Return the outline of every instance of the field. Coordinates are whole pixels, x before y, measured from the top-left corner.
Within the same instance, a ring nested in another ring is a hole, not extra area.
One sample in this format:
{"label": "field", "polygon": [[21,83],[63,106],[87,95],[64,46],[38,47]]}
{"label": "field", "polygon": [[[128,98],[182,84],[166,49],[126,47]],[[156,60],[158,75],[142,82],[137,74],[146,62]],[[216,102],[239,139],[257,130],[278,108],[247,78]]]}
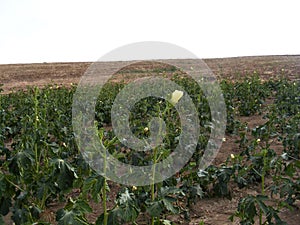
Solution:
{"label": "field", "polygon": [[151,133],[148,128],[151,117],[161,115],[164,119],[167,132],[162,144],[150,153],[133,151],[116,138],[111,125],[110,111],[116,95],[129,81],[146,76],[163,76],[181,85],[191,98],[199,113],[200,134],[195,152],[189,162],[175,175],[162,182],[146,186],[127,186],[115,183],[95,173],[83,159],[76,143],[72,126],[72,98],[79,80],[91,63],[52,63],[13,65],[0,65],[0,81],[3,85],[0,97],[0,169],[0,224],[114,224],[285,224],[296,225],[300,224],[300,79],[300,56],[262,56],[204,60],[217,76],[225,99],[227,114],[226,134],[219,152],[212,164],[204,170],[198,170],[199,162],[212,131],[210,109],[205,95],[193,81],[171,66],[149,62],[132,65],[121,70],[104,88],[97,100],[95,119],[100,142],[119,161],[134,165],[145,166],[165,159],[176,147],[178,143],[176,138],[180,135],[179,115],[170,103],[154,98],[146,98],[133,107],[130,118],[131,132],[140,139],[149,137]]}

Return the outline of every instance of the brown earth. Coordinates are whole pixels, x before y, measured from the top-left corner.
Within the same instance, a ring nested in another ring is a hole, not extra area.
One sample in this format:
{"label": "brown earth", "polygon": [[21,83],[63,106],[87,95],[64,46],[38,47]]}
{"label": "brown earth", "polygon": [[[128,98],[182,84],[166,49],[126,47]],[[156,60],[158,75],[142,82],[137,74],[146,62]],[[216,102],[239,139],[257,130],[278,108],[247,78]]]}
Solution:
{"label": "brown earth", "polygon": [[[76,63],[47,63],[25,64],[0,64],[0,84],[4,84],[4,90],[8,91],[12,89],[16,89],[23,88],[29,85],[41,86],[53,83],[58,84],[63,84],[78,83],[81,77],[91,64],[90,62],[80,62]],[[287,77],[290,79],[299,79],[300,69],[300,55],[293,56],[265,56],[243,57],[212,59],[204,59],[205,62],[217,77],[222,78],[226,78],[234,80],[243,78],[244,76],[256,73],[260,75],[262,79],[268,79],[276,77]],[[146,70],[153,68],[153,64],[149,63],[145,66],[145,62],[128,67],[122,71],[128,77],[138,73],[142,73]],[[155,65],[156,71],[165,68],[165,65],[159,68]],[[180,63],[185,61],[180,59]]]}
{"label": "brown earth", "polygon": [[[221,79],[226,78],[234,81],[255,73],[265,80],[282,77],[293,80],[300,80],[300,55],[295,56],[270,56],[242,57],[218,59],[206,59],[204,60],[217,77]],[[79,63],[51,63],[29,64],[20,64],[0,65],[0,85],[2,82],[5,93],[17,89],[22,89],[28,86],[35,85],[39,87],[50,84],[56,84],[69,85],[72,83],[78,83],[82,75],[91,64],[92,63],[86,62]],[[258,194],[260,189],[259,184],[250,188],[241,190],[234,188],[232,192],[232,200],[220,198],[203,199],[198,201],[192,208],[191,213],[191,221],[186,223],[181,215],[172,216],[172,221],[176,221],[179,224],[187,224],[194,225],[198,224],[202,221],[208,225],[215,225],[238,224],[236,219],[233,224],[227,219],[236,210],[239,199],[248,194]],[[158,67],[148,62],[133,65],[121,70],[120,73],[126,79],[131,79],[137,77],[151,70],[157,73],[171,73],[173,68],[163,65]],[[231,153],[236,154],[239,150],[235,141],[238,137],[226,136],[226,140],[223,144],[215,161],[215,164],[219,164],[225,161]],[[297,207],[291,211],[284,209],[280,214],[281,218],[286,221],[289,225],[300,225],[300,203],[296,202]],[[242,121],[247,123],[250,129],[264,122],[260,115],[250,117],[240,118]],[[44,213],[54,224],[54,212],[63,205],[55,203]],[[91,202],[94,212],[87,217],[93,222],[102,211],[102,207]],[[113,202],[118,186],[112,184],[111,198]],[[280,146],[275,141],[273,148],[280,152]],[[138,224],[145,224],[141,215]],[[12,224],[8,217],[6,224]],[[73,194],[76,196],[76,190]]]}

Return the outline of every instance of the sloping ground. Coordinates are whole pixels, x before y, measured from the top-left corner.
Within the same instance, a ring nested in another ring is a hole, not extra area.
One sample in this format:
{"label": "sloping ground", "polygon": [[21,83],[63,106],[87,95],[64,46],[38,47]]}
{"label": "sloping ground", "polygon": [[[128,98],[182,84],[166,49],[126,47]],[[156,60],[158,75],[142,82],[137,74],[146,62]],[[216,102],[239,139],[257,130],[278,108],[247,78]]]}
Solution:
{"label": "sloping ground", "polygon": [[[48,63],[26,64],[14,64],[0,65],[0,84],[4,84],[3,89],[6,91],[13,89],[23,88],[29,85],[34,85],[41,86],[53,83],[58,84],[67,84],[79,82],[80,78],[91,64],[90,62],[79,62],[77,63]],[[218,77],[222,78],[239,79],[245,76],[255,73],[259,74],[264,79],[268,79],[272,77],[284,76],[290,79],[300,79],[300,55],[294,56],[266,56],[244,57],[225,58],[215,59],[204,59],[204,61],[214,73]],[[144,63],[139,63],[128,67],[122,70],[123,73],[130,74],[142,73],[145,68]],[[163,65],[157,69],[157,65],[153,68],[147,64],[149,70],[154,69],[157,71],[167,69],[165,65]],[[184,60],[180,59],[180,62],[184,63]],[[115,62],[116,66],[120,62]]]}

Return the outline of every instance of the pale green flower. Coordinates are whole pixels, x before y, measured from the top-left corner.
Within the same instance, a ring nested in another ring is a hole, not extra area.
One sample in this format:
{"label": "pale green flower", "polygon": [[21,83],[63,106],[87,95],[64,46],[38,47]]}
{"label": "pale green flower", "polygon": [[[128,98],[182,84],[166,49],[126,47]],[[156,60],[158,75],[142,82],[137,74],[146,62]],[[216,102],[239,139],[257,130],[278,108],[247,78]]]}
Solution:
{"label": "pale green flower", "polygon": [[176,104],[177,104],[180,99],[181,99],[183,95],[183,91],[176,90],[172,93],[171,97],[170,102],[175,105]]}

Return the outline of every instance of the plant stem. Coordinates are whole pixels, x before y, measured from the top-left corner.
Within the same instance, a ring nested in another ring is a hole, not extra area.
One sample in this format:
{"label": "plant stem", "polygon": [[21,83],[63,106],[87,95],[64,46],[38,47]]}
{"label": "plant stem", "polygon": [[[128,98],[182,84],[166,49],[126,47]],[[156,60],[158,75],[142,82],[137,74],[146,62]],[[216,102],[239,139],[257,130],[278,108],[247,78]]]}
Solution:
{"label": "plant stem", "polygon": [[[156,163],[161,159],[157,157],[158,150],[158,146],[157,145],[154,149],[153,162],[152,180],[151,187],[151,201],[153,202],[155,199],[155,189],[156,185],[155,185],[156,167]],[[158,135],[156,142],[158,144],[159,135],[162,133],[162,123],[160,119]],[[164,115],[169,112],[168,106],[167,106],[161,115],[163,116]],[[155,219],[155,217],[151,217],[151,225],[154,225]]]}
{"label": "plant stem", "polygon": [[265,175],[267,168],[267,149],[264,149],[263,152],[263,166],[261,178],[262,180],[262,195],[265,195]]}
{"label": "plant stem", "polygon": [[[153,165],[152,177],[151,190],[151,201],[153,202],[155,199],[155,178],[156,172],[155,174],[156,167],[155,165],[157,161],[156,162],[157,154],[157,148],[156,146],[154,150]],[[153,217],[151,217],[151,225],[154,225],[154,222],[155,218]]]}
{"label": "plant stem", "polygon": [[7,182],[8,182],[16,188],[24,192],[26,191],[23,189],[22,188],[11,181],[6,177],[5,178]]}
{"label": "plant stem", "polygon": [[[263,155],[263,166],[261,175],[262,183],[261,189],[262,193],[262,195],[265,195],[265,175],[267,168],[267,149],[263,149],[262,151]],[[262,211],[260,208],[259,213],[259,224],[262,225]]]}
{"label": "plant stem", "polygon": [[259,225],[262,225],[262,210],[260,208],[259,213]]}
{"label": "plant stem", "polygon": [[106,190],[107,182],[106,178],[104,178],[104,182],[103,195],[103,202],[104,218],[104,225],[105,225],[109,224],[107,223],[108,221],[107,204],[106,203],[107,199],[107,195]]}
{"label": "plant stem", "polygon": [[38,127],[38,101],[37,97],[38,93],[38,89],[36,87],[34,90],[34,116],[35,114],[34,123],[34,132],[35,136],[34,145],[35,156],[36,170],[37,175],[39,172],[39,161],[38,150],[37,141],[38,137],[37,133]]}
{"label": "plant stem", "polygon": [[103,224],[106,225],[108,224],[108,220],[107,203],[107,186],[106,171],[107,164],[106,157],[106,149],[103,143],[103,138],[104,134],[102,129],[100,135],[101,146],[102,146],[104,152],[103,156],[104,160],[104,170],[103,168],[104,176],[104,185],[102,190],[103,200],[103,213],[104,217]]}

